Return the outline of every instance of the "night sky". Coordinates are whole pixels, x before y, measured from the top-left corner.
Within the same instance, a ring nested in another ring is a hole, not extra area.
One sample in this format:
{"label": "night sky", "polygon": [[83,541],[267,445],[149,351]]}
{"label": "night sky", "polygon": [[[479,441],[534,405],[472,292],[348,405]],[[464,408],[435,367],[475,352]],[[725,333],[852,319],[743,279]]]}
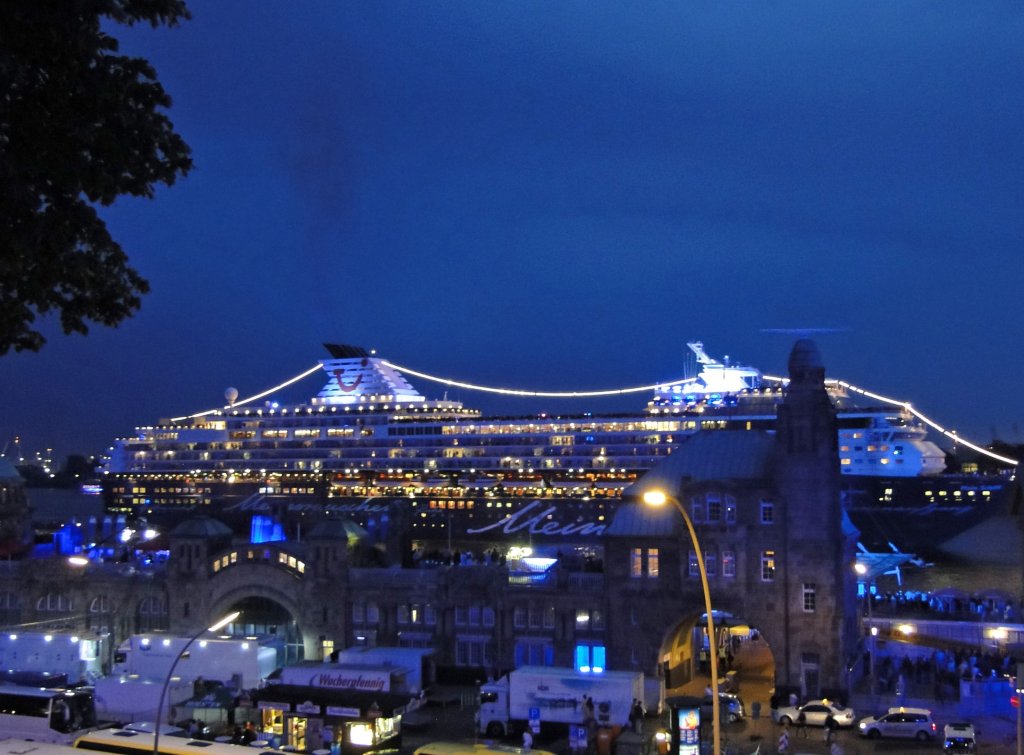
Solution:
{"label": "night sky", "polygon": [[[103,214],[152,290],[139,314],[120,327],[67,338],[51,327],[44,350],[0,358],[0,446],[20,434],[25,451],[53,447],[56,456],[98,453],[136,426],[222,404],[228,385],[247,396],[298,373],[325,356],[323,341],[358,344],[411,368],[472,382],[547,390],[609,388],[647,384],[683,376],[688,340],[703,340],[709,352],[782,374],[794,335],[762,332],[771,328],[836,328],[815,336],[830,375],[903,399],[968,437],[1024,442],[1024,262],[1024,7],[1018,2],[607,3],[603,2],[312,2],[193,0],[193,20],[175,29],[114,29],[126,52],[150,58],[174,102],[169,115],[194,152],[195,171],[151,200],[125,200]],[[561,407],[449,390],[449,396],[489,411],[522,414]],[[647,395],[562,406],[575,410],[642,407]],[[290,397],[311,397],[324,382],[318,375]],[[443,387],[412,380],[430,398],[440,398]]]}

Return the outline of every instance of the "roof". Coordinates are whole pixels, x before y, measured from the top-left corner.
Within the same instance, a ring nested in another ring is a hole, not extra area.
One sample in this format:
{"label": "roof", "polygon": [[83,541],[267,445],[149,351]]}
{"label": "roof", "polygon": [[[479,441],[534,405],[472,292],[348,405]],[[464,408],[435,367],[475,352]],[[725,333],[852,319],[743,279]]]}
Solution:
{"label": "roof", "polygon": [[0,456],[0,479],[16,479],[23,482],[24,480],[13,463],[8,459]]}
{"label": "roof", "polygon": [[772,455],[774,450],[774,436],[768,432],[746,431],[701,431],[686,439],[677,450],[624,490],[623,495],[626,500],[618,509],[606,533],[612,536],[647,537],[672,537],[685,525],[673,507],[650,507],[640,501],[647,490],[659,489],[677,497],[685,484],[700,481],[749,479],[754,480],[770,480]]}
{"label": "roof", "polygon": [[413,695],[369,692],[280,684],[270,684],[255,692],[254,697],[257,702],[275,702],[300,705],[304,703],[342,707],[358,708],[361,712],[368,711],[375,705],[384,716],[391,716],[408,705]]}
{"label": "roof", "polygon": [[305,537],[309,539],[345,540],[352,546],[356,541],[367,538],[368,533],[364,528],[354,521],[347,519],[329,519],[317,523]]}
{"label": "roof", "polygon": [[672,494],[679,494],[684,478],[691,482],[701,481],[750,479],[770,479],[774,446],[774,434],[765,431],[716,430],[698,432],[683,441],[675,451],[641,477],[636,483],[625,489],[623,495],[639,498],[648,490],[661,489]]}
{"label": "roof", "polygon": [[171,533],[172,537],[189,537],[208,538],[231,537],[233,533],[228,526],[216,519],[204,516],[199,516],[182,521]]}
{"label": "roof", "polygon": [[670,537],[679,533],[684,524],[673,506],[652,507],[637,500],[622,503],[617,510],[611,523],[606,531],[607,536],[621,536],[647,538]]}

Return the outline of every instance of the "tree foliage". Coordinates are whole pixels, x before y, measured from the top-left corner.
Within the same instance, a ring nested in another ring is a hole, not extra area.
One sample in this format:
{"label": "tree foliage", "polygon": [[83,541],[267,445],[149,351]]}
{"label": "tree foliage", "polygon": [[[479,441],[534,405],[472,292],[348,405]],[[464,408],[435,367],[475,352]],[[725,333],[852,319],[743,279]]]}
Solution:
{"label": "tree foliage", "polygon": [[148,60],[118,54],[119,42],[106,31],[112,24],[174,26],[190,17],[183,0],[4,0],[0,5],[0,356],[11,350],[39,350],[46,340],[34,326],[38,316],[58,312],[64,333],[88,333],[88,322],[116,326],[138,309],[150,285],[129,265],[126,253],[111,236],[96,207],[110,205],[120,196],[152,197],[156,183],[172,184],[192,168],[190,149],[164,112],[172,104]]}

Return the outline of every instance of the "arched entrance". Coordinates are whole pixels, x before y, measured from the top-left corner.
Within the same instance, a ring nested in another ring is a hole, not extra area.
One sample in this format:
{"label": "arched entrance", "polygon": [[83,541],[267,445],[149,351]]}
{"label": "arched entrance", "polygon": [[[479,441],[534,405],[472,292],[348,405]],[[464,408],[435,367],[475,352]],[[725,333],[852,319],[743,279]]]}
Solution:
{"label": "arched entrance", "polygon": [[771,649],[758,629],[742,619],[724,612],[714,611],[713,622],[716,635],[713,642],[708,640],[705,613],[694,613],[683,618],[667,632],[660,648],[659,660],[665,681],[666,696],[703,696],[710,685],[710,665],[714,658],[718,660],[720,691],[741,692],[748,704],[756,700],[765,705],[769,702],[775,678],[775,661]]}
{"label": "arched entrance", "polygon": [[278,640],[279,665],[293,664],[305,659],[304,637],[294,616],[281,604],[269,598],[261,596],[249,596],[236,601],[226,608],[231,611],[240,611],[241,615],[231,628],[234,634],[273,637]]}

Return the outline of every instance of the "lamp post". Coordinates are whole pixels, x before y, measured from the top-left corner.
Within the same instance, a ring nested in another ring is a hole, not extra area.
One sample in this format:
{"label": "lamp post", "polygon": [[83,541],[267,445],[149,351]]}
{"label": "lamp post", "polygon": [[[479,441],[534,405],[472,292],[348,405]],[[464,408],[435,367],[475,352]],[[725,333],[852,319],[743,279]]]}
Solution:
{"label": "lamp post", "polygon": [[162,687],[155,719],[153,750],[154,755],[159,755],[159,741],[162,713],[168,687],[178,663],[194,642],[207,632],[216,632],[240,616],[240,611],[235,611],[217,622],[213,625],[198,632],[190,638],[174,659],[165,679]]}
{"label": "lamp post", "polygon": [[696,554],[704,599],[709,647],[710,672],[712,693],[712,733],[713,755],[720,755],[721,751],[720,738],[720,710],[718,671],[718,658],[717,645],[714,627],[709,585],[702,551],[690,517],[678,499],[660,490],[649,490],[642,495],[644,503],[651,506],[663,506],[667,501],[674,505],[684,520]]}
{"label": "lamp post", "polygon": [[875,643],[874,639],[876,632],[873,622],[873,597],[871,591],[871,581],[868,575],[869,569],[865,564],[857,563],[854,567],[855,572],[860,576],[864,578],[865,592],[865,597],[867,608],[868,632],[868,649],[870,660],[870,665],[868,671],[871,676],[872,692],[874,688],[874,678],[873,674]]}

